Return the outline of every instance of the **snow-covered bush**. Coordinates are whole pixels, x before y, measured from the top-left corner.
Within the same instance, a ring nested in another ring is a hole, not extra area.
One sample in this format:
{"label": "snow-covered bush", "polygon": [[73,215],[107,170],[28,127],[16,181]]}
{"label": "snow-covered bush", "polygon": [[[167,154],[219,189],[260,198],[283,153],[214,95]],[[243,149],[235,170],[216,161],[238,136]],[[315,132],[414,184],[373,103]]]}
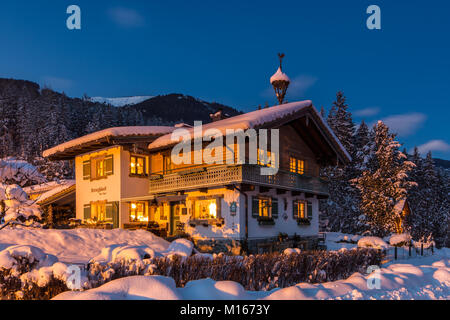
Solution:
{"label": "snow-covered bush", "polygon": [[247,290],[270,290],[274,288],[282,288],[302,282],[318,283],[346,278],[356,272],[365,272],[368,266],[380,264],[381,254],[378,250],[364,249],[350,249],[352,250],[328,251],[292,252],[288,254],[268,254],[244,256],[210,255],[196,254],[187,258],[179,255],[168,255],[164,257],[154,257],[146,259],[126,260],[117,260],[104,264],[92,261],[88,266],[89,272],[88,276],[91,287],[96,287],[109,281],[127,276],[138,275],[161,275],[173,278],[178,287],[182,287],[190,281],[208,278],[218,281],[234,281],[239,283]]}
{"label": "snow-covered bush", "polygon": [[29,200],[27,195],[22,188],[22,187],[37,183],[42,183],[46,181],[45,177],[38,172],[37,168],[23,160],[18,160],[14,158],[8,158],[4,159],[0,159],[0,223],[16,220],[16,221],[32,223],[36,220],[41,218],[41,211],[38,205],[34,202]]}
{"label": "snow-covered bush", "polygon": [[56,261],[58,260],[54,255],[47,254],[37,247],[22,245],[15,245],[0,251],[0,296],[3,299],[48,299],[60,293],[68,290],[66,283],[66,265]]}
{"label": "snow-covered bush", "polygon": [[361,248],[371,248],[383,250],[388,249],[388,244],[382,239],[378,237],[370,236],[366,237],[362,237],[360,240],[359,238],[357,245]]}
{"label": "snow-covered bush", "polygon": [[38,171],[36,167],[27,162],[23,160],[18,160],[14,158],[11,157],[3,159],[0,159],[0,183],[11,184],[17,184],[22,187],[30,185],[42,183],[46,182],[46,178]]}
{"label": "snow-covered bush", "polygon": [[298,248],[288,248],[283,251],[283,254],[287,255],[294,254],[300,254],[301,252],[302,251]]}
{"label": "snow-covered bush", "polygon": [[410,243],[411,239],[411,238],[410,234],[404,233],[402,234],[396,234],[392,235],[389,239],[389,242],[391,246],[395,246],[399,247],[408,245]]}
{"label": "snow-covered bush", "polygon": [[[41,218],[41,210],[39,206],[33,201],[29,200],[27,195],[20,186],[16,184],[12,185],[0,184],[0,201],[2,204],[0,207],[0,216],[4,221],[6,223],[13,220],[32,223],[32,222]],[[0,225],[2,222],[0,220]]]}

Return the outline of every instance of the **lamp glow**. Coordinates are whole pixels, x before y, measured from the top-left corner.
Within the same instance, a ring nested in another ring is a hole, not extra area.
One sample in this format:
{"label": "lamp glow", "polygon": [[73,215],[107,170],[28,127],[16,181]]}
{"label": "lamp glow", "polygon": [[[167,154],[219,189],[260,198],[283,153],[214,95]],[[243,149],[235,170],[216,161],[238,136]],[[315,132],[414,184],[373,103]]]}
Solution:
{"label": "lamp glow", "polygon": [[214,217],[215,218],[216,218],[217,210],[216,202],[215,204],[214,202],[209,205],[209,212],[210,216]]}

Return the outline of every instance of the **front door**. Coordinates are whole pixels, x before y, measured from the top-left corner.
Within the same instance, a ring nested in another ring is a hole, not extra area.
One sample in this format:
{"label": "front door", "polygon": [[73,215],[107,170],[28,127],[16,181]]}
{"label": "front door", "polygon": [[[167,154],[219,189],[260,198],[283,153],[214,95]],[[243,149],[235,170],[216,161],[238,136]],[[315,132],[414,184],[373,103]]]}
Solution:
{"label": "front door", "polygon": [[180,232],[179,231],[177,227],[179,223],[182,210],[182,208],[186,206],[185,205],[178,202],[174,203],[170,203],[170,235],[172,236],[176,235]]}

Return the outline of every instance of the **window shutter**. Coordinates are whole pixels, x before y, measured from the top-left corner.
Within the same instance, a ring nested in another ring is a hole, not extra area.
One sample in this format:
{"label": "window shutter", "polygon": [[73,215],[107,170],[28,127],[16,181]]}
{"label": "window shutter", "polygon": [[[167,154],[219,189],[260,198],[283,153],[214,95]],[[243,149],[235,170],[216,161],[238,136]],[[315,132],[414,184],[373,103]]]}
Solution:
{"label": "window shutter", "polygon": [[108,155],[105,159],[105,174],[108,175],[112,175],[113,173],[113,155]]}
{"label": "window shutter", "polygon": [[84,161],[83,164],[83,180],[89,180],[91,177],[91,166],[90,161]]}
{"label": "window shutter", "polygon": [[112,212],[113,224],[113,228],[119,228],[119,202],[113,202],[112,205]]}
{"label": "window shutter", "polygon": [[297,201],[293,201],[293,218],[294,220],[299,218],[298,213],[298,203]]}
{"label": "window shutter", "polygon": [[84,220],[90,219],[91,217],[91,207],[90,205],[86,205],[85,207],[84,205]]}
{"label": "window shutter", "polygon": [[279,218],[278,217],[279,210],[278,209],[278,199],[274,198],[272,198],[272,217],[275,219]]}
{"label": "window shutter", "polygon": [[309,220],[312,220],[313,216],[312,205],[312,203],[308,201],[307,204],[307,216]]}
{"label": "window shutter", "polygon": [[108,220],[113,218],[113,204],[111,203],[107,203],[106,206],[106,219],[108,219]]}
{"label": "window shutter", "polygon": [[252,197],[252,217],[257,218],[255,217],[259,217],[259,198],[257,197]]}

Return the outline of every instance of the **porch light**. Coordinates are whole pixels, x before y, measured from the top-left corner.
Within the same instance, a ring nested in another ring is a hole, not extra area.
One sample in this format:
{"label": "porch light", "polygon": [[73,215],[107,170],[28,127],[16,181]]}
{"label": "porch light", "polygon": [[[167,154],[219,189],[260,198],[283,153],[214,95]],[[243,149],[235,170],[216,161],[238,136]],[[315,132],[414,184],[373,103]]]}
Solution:
{"label": "porch light", "polygon": [[209,212],[210,216],[216,218],[217,214],[217,206],[215,202],[211,202],[213,203],[210,203],[209,208]]}
{"label": "porch light", "polygon": [[137,207],[138,206],[134,203],[132,203],[131,206],[132,209],[136,209]]}

